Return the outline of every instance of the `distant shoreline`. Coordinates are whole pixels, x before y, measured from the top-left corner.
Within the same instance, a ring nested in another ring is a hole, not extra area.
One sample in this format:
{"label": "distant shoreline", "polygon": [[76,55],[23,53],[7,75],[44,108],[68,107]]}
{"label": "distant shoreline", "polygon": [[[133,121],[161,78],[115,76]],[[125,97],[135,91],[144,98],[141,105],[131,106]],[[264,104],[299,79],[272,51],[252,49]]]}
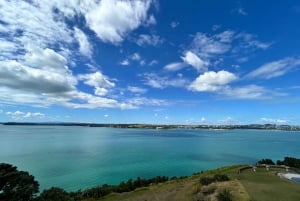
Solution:
{"label": "distant shoreline", "polygon": [[148,124],[115,124],[93,123],[78,123],[56,122],[58,123],[52,122],[2,122],[0,124],[8,126],[73,126],[92,127],[96,127],[119,128],[123,128],[146,129],[209,129],[218,130],[222,129],[226,130],[235,129],[242,129],[265,130],[273,130],[294,131],[300,131],[300,126],[287,125],[265,124],[259,124],[237,125],[170,125]]}

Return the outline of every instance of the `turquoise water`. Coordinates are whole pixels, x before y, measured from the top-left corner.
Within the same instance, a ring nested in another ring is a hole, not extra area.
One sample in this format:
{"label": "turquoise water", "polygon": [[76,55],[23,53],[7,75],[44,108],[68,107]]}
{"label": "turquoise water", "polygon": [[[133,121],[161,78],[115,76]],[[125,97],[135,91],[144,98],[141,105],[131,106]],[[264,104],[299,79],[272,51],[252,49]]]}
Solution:
{"label": "turquoise water", "polygon": [[146,178],[153,177],[158,175],[175,176],[189,175],[195,172],[232,164],[253,163],[263,158],[281,159],[285,156],[300,157],[300,132],[250,130],[156,130],[101,128],[77,127],[49,126],[0,126],[0,162],[4,162],[14,164],[21,170],[29,171],[39,182],[42,189],[56,186],[71,190],[83,189],[105,183],[116,184],[122,181],[139,176]]}

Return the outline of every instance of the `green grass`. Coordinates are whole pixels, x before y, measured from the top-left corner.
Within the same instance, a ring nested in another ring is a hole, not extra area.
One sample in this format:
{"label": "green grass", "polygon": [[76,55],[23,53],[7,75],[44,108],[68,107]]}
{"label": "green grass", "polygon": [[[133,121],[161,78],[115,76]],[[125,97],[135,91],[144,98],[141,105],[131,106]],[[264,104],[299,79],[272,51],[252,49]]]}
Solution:
{"label": "green grass", "polygon": [[285,179],[282,179],[275,175],[277,170],[273,170],[267,171],[263,168],[258,168],[256,172],[254,172],[250,169],[243,171],[240,176],[240,180],[243,185],[249,194],[251,198],[251,200],[256,201],[300,201],[300,184],[295,182],[290,181]]}
{"label": "green grass", "polygon": [[216,194],[219,190],[226,189],[232,193],[234,201],[300,201],[300,183],[293,182],[285,179],[282,179],[275,175],[276,172],[282,172],[282,169],[272,169],[268,172],[263,168],[258,168],[256,172],[253,172],[252,169],[244,170],[238,177],[237,170],[244,166],[238,165],[240,166],[234,166],[219,168],[214,170],[206,171],[201,174],[197,174],[187,178],[170,181],[165,183],[137,189],[135,191],[124,193],[112,193],[100,199],[90,199],[85,201],[141,201],[148,200],[170,201],[168,200],[177,201],[189,201],[194,200],[197,193],[201,186],[199,182],[200,177],[205,176],[212,176],[216,174],[225,174],[229,176],[231,180],[227,182],[221,182],[216,184],[217,187]]}

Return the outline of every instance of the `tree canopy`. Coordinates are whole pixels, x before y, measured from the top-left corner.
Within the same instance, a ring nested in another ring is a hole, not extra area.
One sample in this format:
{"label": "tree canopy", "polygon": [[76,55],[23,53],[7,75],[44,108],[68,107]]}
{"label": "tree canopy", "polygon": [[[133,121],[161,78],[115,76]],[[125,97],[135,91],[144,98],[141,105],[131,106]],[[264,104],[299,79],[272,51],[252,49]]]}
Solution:
{"label": "tree canopy", "polygon": [[39,184],[34,178],[34,176],[30,175],[28,172],[22,171],[17,170],[17,167],[4,163],[0,163],[0,201],[32,201],[36,193],[38,193],[39,189]]}

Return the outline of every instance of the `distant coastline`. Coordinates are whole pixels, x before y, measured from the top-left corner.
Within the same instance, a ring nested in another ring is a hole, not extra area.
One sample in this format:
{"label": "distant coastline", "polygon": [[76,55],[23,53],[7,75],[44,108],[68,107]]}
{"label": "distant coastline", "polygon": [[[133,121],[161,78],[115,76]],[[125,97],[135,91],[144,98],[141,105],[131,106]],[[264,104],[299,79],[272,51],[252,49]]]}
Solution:
{"label": "distant coastline", "polygon": [[73,126],[92,127],[96,127],[119,128],[124,128],[147,129],[216,129],[214,130],[221,129],[242,129],[265,130],[273,130],[294,131],[300,131],[300,126],[288,125],[265,124],[259,124],[237,125],[173,125],[145,124],[115,124],[93,123],[78,123],[72,122],[74,123],[62,122],[2,122],[0,124],[8,126]]}

